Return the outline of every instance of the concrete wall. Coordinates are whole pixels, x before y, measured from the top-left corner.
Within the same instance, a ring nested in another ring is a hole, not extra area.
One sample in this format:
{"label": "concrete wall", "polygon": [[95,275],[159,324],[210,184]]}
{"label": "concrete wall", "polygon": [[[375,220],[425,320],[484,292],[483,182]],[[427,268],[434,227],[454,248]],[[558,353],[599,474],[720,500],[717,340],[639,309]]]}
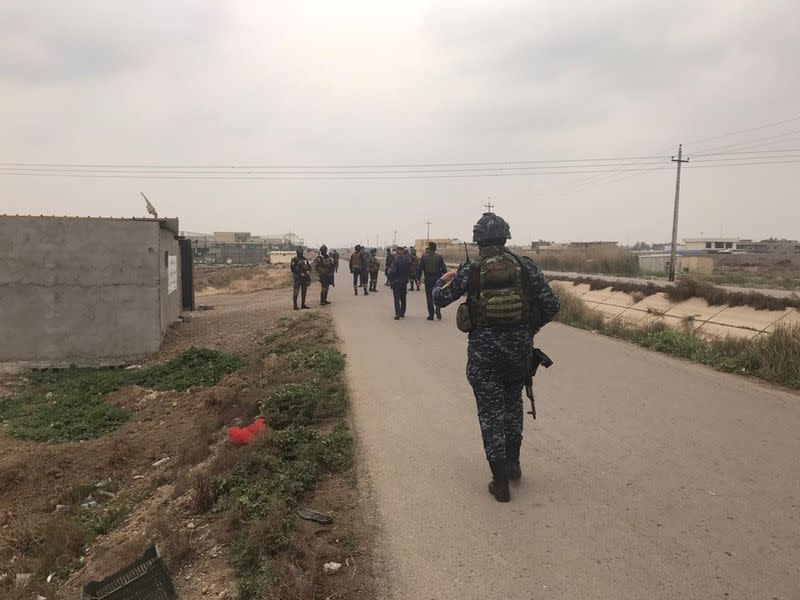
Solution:
{"label": "concrete wall", "polygon": [[[182,308],[180,279],[181,267],[181,260],[178,241],[173,232],[162,228],[159,232],[159,296],[160,318],[160,333],[162,337],[170,325],[178,319]],[[174,271],[170,276],[170,261],[172,261]]]}
{"label": "concrete wall", "polygon": [[35,366],[81,364],[111,364],[141,356],[159,349],[163,332],[180,310],[180,283],[176,293],[168,296],[165,310],[161,308],[163,250],[179,255],[173,233],[161,229],[160,222],[153,220],[98,219],[0,216],[0,362],[15,362]]}

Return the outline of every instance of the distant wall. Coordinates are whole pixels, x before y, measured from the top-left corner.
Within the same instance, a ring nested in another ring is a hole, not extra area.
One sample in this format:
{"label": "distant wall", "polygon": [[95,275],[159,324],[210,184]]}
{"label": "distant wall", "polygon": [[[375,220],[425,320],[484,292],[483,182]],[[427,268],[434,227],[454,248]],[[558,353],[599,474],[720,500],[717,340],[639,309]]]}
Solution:
{"label": "distant wall", "polygon": [[[138,220],[0,216],[0,362],[19,362],[32,365],[109,364],[141,356],[159,349],[163,332],[180,312],[180,280],[176,293],[166,293],[167,267],[163,266],[163,252],[178,256],[177,243],[172,232],[162,229],[156,220]],[[162,303],[162,284],[166,294]]]}

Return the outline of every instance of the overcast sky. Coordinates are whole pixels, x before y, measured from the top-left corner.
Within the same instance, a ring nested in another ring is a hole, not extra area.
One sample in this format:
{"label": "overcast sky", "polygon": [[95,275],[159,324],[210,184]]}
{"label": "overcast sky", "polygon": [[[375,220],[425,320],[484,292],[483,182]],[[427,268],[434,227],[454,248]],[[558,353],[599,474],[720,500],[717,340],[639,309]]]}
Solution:
{"label": "overcast sky", "polygon": [[[707,151],[770,151],[800,148],[800,4],[796,0],[590,1],[474,1],[442,2],[179,0],[162,1],[2,0],[0,12],[0,162],[114,165],[359,165],[523,161],[662,155],[665,166],[682,141],[689,156]],[[48,177],[0,174],[0,213],[145,216],[139,191],[145,191],[162,216],[178,216],[184,231],[240,230],[268,234],[296,231],[310,243],[346,244],[375,239],[405,243],[425,235],[425,220],[431,219],[431,237],[469,237],[488,195],[510,224],[514,241],[608,239],[624,242],[667,240],[671,233],[675,170],[545,175],[532,170],[525,176],[420,179],[298,180],[188,180]],[[800,237],[800,162],[702,169],[690,162],[682,177],[680,236],[710,234]]]}

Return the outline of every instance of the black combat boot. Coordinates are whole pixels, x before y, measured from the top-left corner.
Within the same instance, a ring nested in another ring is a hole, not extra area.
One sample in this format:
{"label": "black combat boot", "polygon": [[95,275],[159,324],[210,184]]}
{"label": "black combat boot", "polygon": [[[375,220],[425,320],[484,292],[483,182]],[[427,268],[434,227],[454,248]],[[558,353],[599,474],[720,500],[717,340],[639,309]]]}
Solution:
{"label": "black combat boot", "polygon": [[326,292],[322,291],[320,293],[320,306],[325,306],[326,304],[325,297],[325,293]]}
{"label": "black combat boot", "polygon": [[310,308],[306,303],[306,290],[302,290],[301,293],[301,308],[304,309],[310,309]]}
{"label": "black combat boot", "polygon": [[297,305],[298,294],[299,293],[295,292],[293,294],[293,304],[294,310],[299,310],[298,303]]}
{"label": "black combat boot", "polygon": [[358,287],[354,286],[354,295],[357,296],[358,296]]}
{"label": "black combat boot", "polygon": [[506,452],[508,463],[508,476],[509,480],[514,481],[520,480],[522,475],[520,461],[520,456],[521,438],[514,440],[507,440],[506,448]]}
{"label": "black combat boot", "polygon": [[510,501],[510,497],[508,473],[506,460],[489,461],[489,464],[493,475],[493,479],[489,484],[489,490],[498,502],[506,502]]}
{"label": "black combat boot", "polygon": [[368,294],[367,286],[364,286],[363,289],[363,295],[365,296],[369,295]]}

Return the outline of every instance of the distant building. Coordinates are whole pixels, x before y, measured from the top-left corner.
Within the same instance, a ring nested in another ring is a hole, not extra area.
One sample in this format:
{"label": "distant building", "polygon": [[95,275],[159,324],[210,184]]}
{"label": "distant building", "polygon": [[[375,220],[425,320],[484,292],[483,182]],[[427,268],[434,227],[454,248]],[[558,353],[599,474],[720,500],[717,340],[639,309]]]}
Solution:
{"label": "distant building", "polygon": [[[676,273],[685,273],[709,275],[713,273],[714,263],[714,259],[709,256],[691,256],[678,254],[676,257]],[[638,262],[641,272],[665,276],[668,275],[671,261],[671,255],[667,253],[638,254]]]}
{"label": "distant building", "polygon": [[531,242],[531,248],[534,252],[538,252],[544,249],[551,247],[554,243],[551,241],[538,240],[538,241]]}
{"label": "distant building", "polygon": [[426,250],[429,242],[435,242],[440,250],[446,249],[459,246],[463,247],[463,243],[461,240],[454,238],[433,238],[429,239],[419,239],[415,240],[415,248],[418,252],[422,252]]}
{"label": "distant building", "polygon": [[618,248],[618,242],[614,241],[578,241],[576,242],[569,242],[568,247],[572,249],[583,249],[606,248]]}
{"label": "distant building", "polygon": [[775,239],[766,239],[758,242],[748,241],[742,241],[739,245],[739,249],[747,252],[763,254],[789,254],[800,253],[800,244],[797,240]]}
{"label": "distant building", "polygon": [[292,232],[275,236],[263,236],[253,235],[249,232],[216,232],[212,234],[189,232],[183,232],[183,236],[191,240],[193,256],[195,264],[259,264],[269,260],[270,252],[276,250],[290,250],[303,245],[303,239]]}
{"label": "distant building", "polygon": [[740,245],[744,243],[751,243],[751,240],[745,240],[735,237],[695,237],[691,238],[684,238],[684,242],[683,247],[687,250],[704,250],[713,252],[728,251],[732,251],[740,249]]}

